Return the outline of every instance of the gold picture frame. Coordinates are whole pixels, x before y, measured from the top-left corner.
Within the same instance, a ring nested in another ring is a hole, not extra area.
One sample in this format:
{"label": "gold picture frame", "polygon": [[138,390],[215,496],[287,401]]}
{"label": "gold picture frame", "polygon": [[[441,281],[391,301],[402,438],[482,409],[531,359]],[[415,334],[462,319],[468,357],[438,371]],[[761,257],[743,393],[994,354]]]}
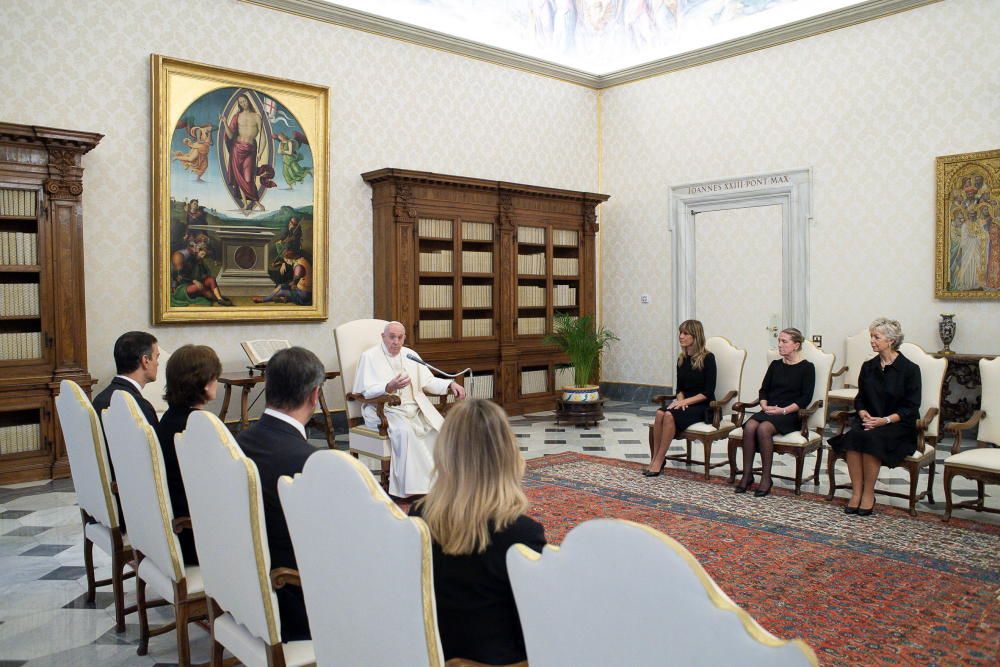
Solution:
{"label": "gold picture frame", "polygon": [[935,298],[995,300],[1000,299],[1000,149],[987,151],[936,157],[936,221]]}
{"label": "gold picture frame", "polygon": [[152,122],[152,319],[155,324],[208,322],[295,321],[328,319],[329,88],[151,54]]}

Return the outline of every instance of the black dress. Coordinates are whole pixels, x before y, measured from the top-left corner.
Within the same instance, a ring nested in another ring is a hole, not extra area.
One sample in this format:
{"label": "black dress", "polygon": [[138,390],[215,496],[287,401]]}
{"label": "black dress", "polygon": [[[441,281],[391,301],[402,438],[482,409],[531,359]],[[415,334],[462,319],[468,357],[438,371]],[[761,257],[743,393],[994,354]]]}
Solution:
{"label": "black dress", "polygon": [[[802,409],[809,407],[815,387],[815,369],[812,363],[804,359],[794,364],[785,363],[782,359],[777,359],[770,364],[765,374],[759,394],[760,399],[775,407],[787,407],[793,403]],[[778,434],[785,434],[799,430],[801,423],[801,416],[795,412],[787,414],[767,414],[759,412],[751,416],[753,420],[773,423]]]}
{"label": "black dress", "polygon": [[668,411],[673,416],[677,433],[681,433],[693,424],[710,420],[711,416],[708,404],[715,399],[714,394],[717,376],[717,367],[713,353],[709,352],[704,359],[702,369],[694,369],[690,356],[685,356],[683,361],[678,365],[676,394],[683,393],[686,398],[699,394],[707,396],[705,400],[689,406],[685,409],[673,409]]}
{"label": "black dress", "polygon": [[919,367],[900,353],[894,362],[882,370],[878,356],[865,362],[860,369],[858,384],[859,389],[854,404],[857,411],[865,410],[874,417],[885,417],[898,413],[900,421],[865,431],[857,414],[853,415],[851,429],[842,435],[830,438],[829,443],[839,453],[851,450],[873,455],[889,468],[895,467],[908,456],[916,451],[917,441],[916,422],[919,418],[919,411],[921,396],[921,379]]}
{"label": "black dress", "polygon": [[[523,514],[502,532],[491,531],[489,545],[483,553],[458,556],[444,555],[437,541],[433,543],[433,574],[439,632],[445,660],[460,657],[487,664],[503,665],[526,660],[526,651],[520,622],[507,571],[506,554],[511,545],[521,543],[540,553],[546,543],[543,525]],[[410,516],[422,516],[418,503],[410,509]]]}
{"label": "black dress", "polygon": [[[175,448],[175,436],[185,430],[188,417],[195,408],[170,406],[156,427],[157,434],[164,462],[164,471],[172,507],[175,517],[188,517],[190,513]],[[178,536],[182,552],[183,562],[187,565],[198,565],[198,558],[192,530],[184,530]]]}

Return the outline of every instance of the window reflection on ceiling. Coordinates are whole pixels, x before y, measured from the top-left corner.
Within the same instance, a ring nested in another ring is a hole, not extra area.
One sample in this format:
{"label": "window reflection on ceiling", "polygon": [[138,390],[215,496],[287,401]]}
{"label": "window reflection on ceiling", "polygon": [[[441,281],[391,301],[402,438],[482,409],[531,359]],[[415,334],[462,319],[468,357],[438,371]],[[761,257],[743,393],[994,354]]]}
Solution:
{"label": "window reflection on ceiling", "polygon": [[863,0],[341,0],[327,2],[385,18],[548,61],[597,75],[609,73],[743,37],[849,6],[863,4]]}

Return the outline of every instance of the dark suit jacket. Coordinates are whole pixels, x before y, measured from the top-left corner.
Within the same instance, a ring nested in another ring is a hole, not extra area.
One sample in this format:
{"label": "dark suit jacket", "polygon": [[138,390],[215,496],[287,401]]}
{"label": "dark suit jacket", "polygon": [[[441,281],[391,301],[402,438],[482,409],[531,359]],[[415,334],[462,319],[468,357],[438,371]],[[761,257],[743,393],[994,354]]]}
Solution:
{"label": "dark suit jacket", "polygon": [[[265,519],[272,568],[284,567],[297,568],[297,563],[277,490],[278,479],[284,475],[292,476],[302,471],[307,458],[317,451],[293,426],[265,413],[256,424],[238,434],[236,440],[246,456],[256,464],[260,478]],[[304,600],[301,589],[295,586],[285,586],[277,591],[282,628],[282,641],[310,638]]]}
{"label": "dark suit jacket", "polygon": [[[520,622],[507,571],[506,554],[511,545],[521,543],[540,553],[546,543],[543,525],[523,514],[502,532],[490,532],[491,543],[483,553],[459,556],[445,555],[437,542],[433,542],[433,573],[439,631],[445,660],[460,657],[488,664],[508,664],[526,660],[526,651]],[[419,505],[410,509],[410,515],[420,516]]]}
{"label": "dark suit jacket", "polygon": [[[94,397],[92,404],[100,420],[103,420],[103,411],[109,408],[113,392],[120,390],[130,394],[135,400],[147,421],[155,428],[158,424],[158,419],[154,408],[142,395],[140,391],[129,381],[116,376],[107,387]],[[123,533],[127,531],[120,501],[116,495],[120,522],[120,527]],[[111,460],[110,451],[108,451],[108,458],[112,482],[116,479],[113,463]]]}
{"label": "dark suit jacket", "polygon": [[[164,414],[156,429],[164,463],[164,471],[172,507],[175,517],[189,517],[190,513],[175,447],[175,436],[185,430],[188,417],[195,410],[192,408],[171,406]],[[196,565],[198,561],[192,530],[184,530],[178,536],[185,564]]]}

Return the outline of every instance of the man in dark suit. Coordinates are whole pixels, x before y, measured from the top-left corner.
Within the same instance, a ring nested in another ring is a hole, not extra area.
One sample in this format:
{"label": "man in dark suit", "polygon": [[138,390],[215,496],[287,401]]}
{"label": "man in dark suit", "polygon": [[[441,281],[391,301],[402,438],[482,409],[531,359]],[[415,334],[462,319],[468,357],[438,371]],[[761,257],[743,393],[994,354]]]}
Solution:
{"label": "man in dark suit", "polygon": [[[158,369],[159,348],[157,338],[146,332],[132,331],[121,335],[116,342],[113,351],[117,374],[108,386],[93,399],[93,406],[99,418],[103,421],[103,411],[109,407],[113,393],[117,391],[124,391],[133,397],[151,426],[156,427],[159,422],[154,408],[141,394],[142,388],[149,382],[156,381]],[[126,533],[125,521],[120,501],[116,495],[121,532]],[[108,458],[112,482],[116,479],[114,468],[109,451]]]}
{"label": "man in dark suit", "polygon": [[[267,534],[272,568],[284,567],[297,568],[297,562],[278,494],[277,481],[283,475],[292,476],[302,471],[307,458],[317,450],[307,441],[305,426],[315,413],[326,371],[315,354],[301,347],[292,347],[278,352],[269,359],[265,373],[266,409],[257,423],[238,434],[236,439],[246,456],[256,464],[260,478]],[[298,586],[290,585],[277,590],[282,638],[284,642],[311,638],[302,590]]]}

